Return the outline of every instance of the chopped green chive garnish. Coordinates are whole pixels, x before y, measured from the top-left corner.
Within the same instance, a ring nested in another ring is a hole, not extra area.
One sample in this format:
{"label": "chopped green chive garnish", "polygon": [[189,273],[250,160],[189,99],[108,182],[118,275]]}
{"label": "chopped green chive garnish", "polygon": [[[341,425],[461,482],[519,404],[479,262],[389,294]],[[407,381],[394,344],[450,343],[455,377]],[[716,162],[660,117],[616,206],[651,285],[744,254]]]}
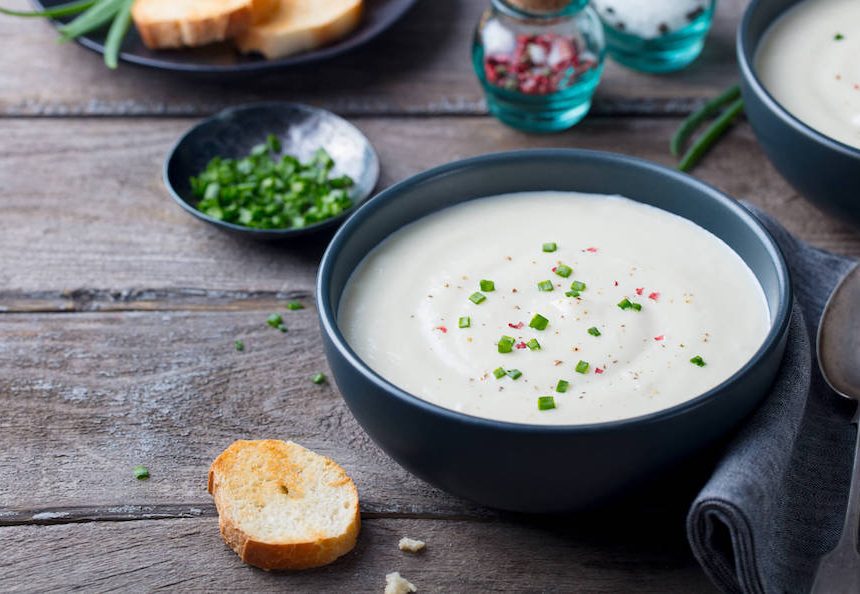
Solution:
{"label": "chopped green chive garnish", "polygon": [[133,474],[136,479],[141,480],[148,479],[150,475],[148,470],[145,466],[140,465],[133,467]]}
{"label": "chopped green chive garnish", "polygon": [[840,33],[837,33],[834,37],[834,38],[836,41],[840,41],[844,39],[844,35]]}
{"label": "chopped green chive garnish", "polygon": [[592,327],[587,330],[587,332],[591,335],[597,337],[601,336],[601,334],[600,330],[596,327]]}
{"label": "chopped green chive garnish", "polygon": [[559,264],[553,271],[559,276],[566,278],[572,274],[573,270],[572,268],[564,264]]}
{"label": "chopped green chive garnish", "polygon": [[529,327],[536,329],[541,331],[546,329],[548,325],[549,320],[540,314],[535,314],[529,323]]}
{"label": "chopped green chive garnish", "polygon": [[481,290],[487,292],[491,292],[495,290],[495,286],[494,281],[490,280],[481,280],[479,284]]}
{"label": "chopped green chive garnish", "polygon": [[536,339],[532,338],[526,343],[527,347],[531,350],[539,350],[541,349],[541,345],[539,343]]}
{"label": "chopped green chive garnish", "polygon": [[471,295],[470,294],[469,300],[476,304],[480,304],[481,303],[487,299],[487,297],[481,293],[477,292],[476,292]]}
{"label": "chopped green chive garnish", "polygon": [[588,371],[590,366],[588,362],[581,360],[576,364],[575,371],[582,374],[586,374]]}
{"label": "chopped green chive garnish", "polygon": [[569,384],[569,382],[565,380],[561,379],[557,382],[556,391],[559,393],[564,393],[568,390]]}
{"label": "chopped green chive garnish", "polygon": [[501,367],[497,367],[493,372],[493,376],[494,375],[496,379],[500,379],[506,375],[506,371]]}
{"label": "chopped green chive garnish", "polygon": [[583,282],[576,280],[574,281],[573,281],[570,288],[574,291],[580,292],[584,291],[587,287],[587,285]]}
{"label": "chopped green chive garnish", "polygon": [[509,336],[503,335],[500,339],[498,343],[498,353],[508,353],[512,352],[515,343],[515,339]]}
{"label": "chopped green chive garnish", "polygon": [[513,380],[517,380],[518,378],[522,376],[522,372],[520,370],[514,369],[510,369],[505,373]]}
{"label": "chopped green chive garnish", "polygon": [[626,297],[616,305],[623,310],[632,309],[636,311],[641,311],[642,305],[638,303],[632,302]]}
{"label": "chopped green chive garnish", "polygon": [[554,288],[552,282],[548,280],[543,280],[545,281],[540,281],[537,285],[539,290],[544,292],[553,291]]}
{"label": "chopped green chive garnish", "polygon": [[318,373],[314,375],[311,378],[312,383],[317,384],[317,385],[322,384],[326,382],[326,376],[322,373]]}
{"label": "chopped green chive garnish", "polygon": [[576,298],[580,298],[580,291],[571,290],[566,292],[565,291],[565,296]]}
{"label": "chopped green chive garnish", "polygon": [[547,242],[549,243],[544,243],[542,247],[543,252],[555,252],[557,249],[557,244],[553,242]]}
{"label": "chopped green chive garnish", "polygon": [[240,352],[245,350],[245,346],[244,341],[240,340],[236,340],[234,343],[235,350]]}
{"label": "chopped green chive garnish", "polygon": [[537,404],[538,410],[548,410],[556,408],[555,400],[553,396],[542,396],[538,397]]}
{"label": "chopped green chive garnish", "polygon": [[706,366],[706,363],[701,356],[698,355],[690,359],[691,363],[700,367],[702,367]]}
{"label": "chopped green chive garnish", "polygon": [[470,317],[466,316],[462,317],[460,317],[458,321],[458,327],[461,328],[469,328],[471,325],[471,321]]}
{"label": "chopped green chive garnish", "polygon": [[280,330],[282,332],[287,332],[287,329],[280,314],[274,313],[267,317],[266,323],[273,328]]}
{"label": "chopped green chive garnish", "polygon": [[303,304],[297,301],[292,301],[286,304],[286,309],[292,311],[296,311],[304,309],[305,307]]}

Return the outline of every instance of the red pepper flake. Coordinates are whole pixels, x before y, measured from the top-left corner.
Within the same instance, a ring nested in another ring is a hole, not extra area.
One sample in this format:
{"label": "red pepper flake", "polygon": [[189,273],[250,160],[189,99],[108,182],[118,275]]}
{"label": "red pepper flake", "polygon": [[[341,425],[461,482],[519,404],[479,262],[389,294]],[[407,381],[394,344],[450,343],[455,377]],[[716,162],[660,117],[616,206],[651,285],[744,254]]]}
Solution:
{"label": "red pepper flake", "polygon": [[557,267],[552,267],[551,271],[554,273],[557,271]]}
{"label": "red pepper flake", "polygon": [[660,293],[658,292],[653,292],[649,294],[648,298],[655,301],[658,301],[660,297]]}
{"label": "red pepper flake", "polygon": [[447,333],[448,329],[444,326],[439,326],[435,328],[443,333]]}
{"label": "red pepper flake", "polygon": [[644,290],[645,289],[641,287],[635,289],[636,294],[640,296],[643,294]]}
{"label": "red pepper flake", "polygon": [[523,322],[519,322],[515,324],[513,323],[508,323],[508,327],[515,329],[521,329],[525,326]]}
{"label": "red pepper flake", "polygon": [[521,341],[521,342],[516,344],[515,347],[520,350],[523,349],[527,348],[527,344],[526,343]]}
{"label": "red pepper flake", "polygon": [[656,341],[663,341],[665,337],[663,336],[665,335],[657,335],[659,336],[655,336],[654,339]]}
{"label": "red pepper flake", "polygon": [[615,281],[614,282],[614,286],[617,286],[615,287],[619,286],[619,284],[617,280]]}
{"label": "red pepper flake", "polygon": [[587,247],[585,251],[592,253],[595,253],[599,250],[595,247]]}
{"label": "red pepper flake", "polygon": [[595,374],[603,374],[605,370],[601,368],[597,367],[595,367]]}

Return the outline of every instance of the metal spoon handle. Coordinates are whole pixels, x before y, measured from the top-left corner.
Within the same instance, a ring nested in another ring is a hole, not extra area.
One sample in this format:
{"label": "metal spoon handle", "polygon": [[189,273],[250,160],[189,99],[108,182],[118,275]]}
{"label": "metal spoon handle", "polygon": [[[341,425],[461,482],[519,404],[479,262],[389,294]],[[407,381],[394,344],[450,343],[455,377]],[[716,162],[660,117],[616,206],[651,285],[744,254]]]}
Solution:
{"label": "metal spoon handle", "polygon": [[812,589],[813,594],[831,593],[835,594],[860,592],[860,560],[857,549],[858,543],[858,530],[860,530],[860,405],[858,405],[852,422],[858,426],[851,481],[845,518],[841,537],[835,548],[821,559]]}

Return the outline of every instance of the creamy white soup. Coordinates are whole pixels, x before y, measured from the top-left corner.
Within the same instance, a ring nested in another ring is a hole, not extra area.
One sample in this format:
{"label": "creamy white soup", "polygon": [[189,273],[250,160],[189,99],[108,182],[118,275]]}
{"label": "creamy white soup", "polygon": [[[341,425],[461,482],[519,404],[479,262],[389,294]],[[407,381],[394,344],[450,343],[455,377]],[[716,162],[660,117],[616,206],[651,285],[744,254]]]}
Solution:
{"label": "creamy white soup", "polygon": [[811,127],[825,135],[856,148],[860,148],[860,0],[805,0],[790,9],[773,24],[760,42],[756,57],[756,71],[763,85],[786,110]]}
{"label": "creamy white soup", "polygon": [[634,417],[683,403],[715,386],[741,368],[761,345],[769,329],[769,313],[763,292],[754,275],[737,254],[718,238],[684,218],[622,197],[555,192],[511,194],[474,200],[439,211],[398,230],[368,254],[355,270],[345,290],[339,309],[339,325],[351,347],[372,369],[397,386],[425,400],[470,415],[513,422],[545,424],[582,424]]}

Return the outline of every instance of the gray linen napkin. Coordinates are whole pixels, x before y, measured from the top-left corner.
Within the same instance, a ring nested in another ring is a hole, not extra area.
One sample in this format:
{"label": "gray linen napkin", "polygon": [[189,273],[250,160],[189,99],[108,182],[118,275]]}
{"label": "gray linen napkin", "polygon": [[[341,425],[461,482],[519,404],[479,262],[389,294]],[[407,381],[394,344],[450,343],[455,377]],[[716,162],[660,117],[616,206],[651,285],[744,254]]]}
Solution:
{"label": "gray linen napkin", "polygon": [[796,296],[785,357],[771,393],[728,446],[711,478],[696,498],[687,517],[688,538],[694,554],[714,583],[726,592],[789,593],[809,591],[818,559],[835,545],[840,533],[847,497],[856,432],[850,422],[854,405],[836,395],[826,386],[817,365],[814,348],[817,325],[830,292],[856,262],[814,248],[792,237],[785,229],[755,208],[750,207],[779,242],[790,267]]}

